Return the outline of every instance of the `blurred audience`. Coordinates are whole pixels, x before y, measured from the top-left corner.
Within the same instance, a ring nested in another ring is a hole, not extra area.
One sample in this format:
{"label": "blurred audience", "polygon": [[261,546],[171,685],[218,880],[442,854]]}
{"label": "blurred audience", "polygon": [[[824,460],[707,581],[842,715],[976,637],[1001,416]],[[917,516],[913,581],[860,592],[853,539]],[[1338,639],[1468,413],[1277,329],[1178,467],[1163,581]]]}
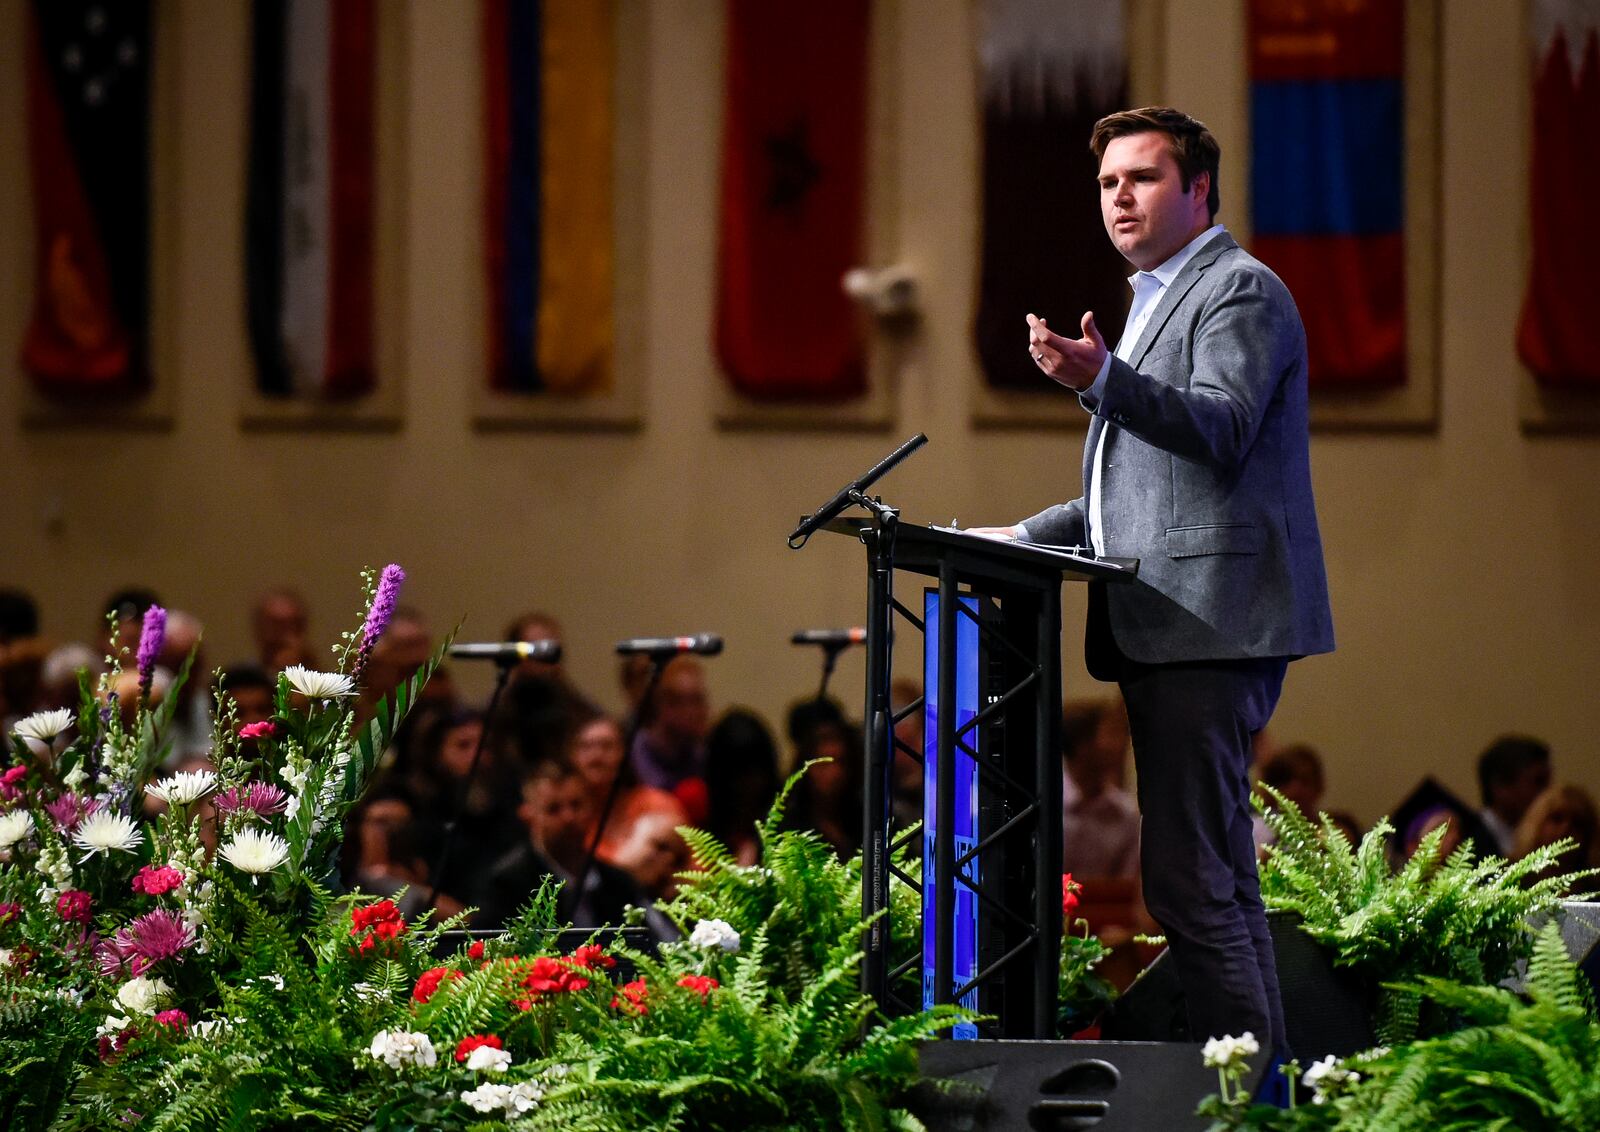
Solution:
{"label": "blurred audience", "polygon": [[753,865],[759,860],[760,850],[755,825],[765,818],[782,784],[778,768],[778,750],[771,732],[758,715],[742,708],[727,711],[708,736],[706,774],[709,796],[708,816],[704,827],[733,852],[740,864]]}
{"label": "blurred audience", "polygon": [[309,609],[305,600],[297,591],[286,587],[276,587],[263,593],[257,598],[252,610],[252,628],[259,664],[271,676],[291,665],[303,665],[314,668],[321,668],[309,645]]}
{"label": "blurred audience", "polygon": [[1559,861],[1541,875],[1551,875],[1600,866],[1600,825],[1594,800],[1585,790],[1573,784],[1561,784],[1549,788],[1538,795],[1529,806],[1516,830],[1514,856],[1518,859],[1537,849],[1567,838],[1574,840],[1577,845],[1561,855]]}
{"label": "blurred audience", "polygon": [[658,683],[645,708],[643,722],[630,753],[630,765],[641,784],[673,793],[679,800],[691,824],[703,825],[709,813],[709,800],[705,777],[707,757],[706,740],[710,726],[710,704],[703,665],[693,656],[679,656],[666,663]]}
{"label": "blurred audience", "polygon": [[[571,684],[562,663],[525,659],[515,668],[497,713],[497,726],[513,739],[524,766],[563,756],[577,727],[601,713],[599,708]],[[563,641],[562,625],[550,614],[531,611],[513,620],[505,627],[504,640],[525,642]]]}
{"label": "blurred audience", "polygon": [[1120,786],[1129,748],[1127,714],[1119,698],[1075,702],[1064,708],[1062,737],[1065,772],[1063,782],[1063,868],[1078,878],[1132,878],[1138,874],[1140,817],[1135,800]]}
{"label": "blurred audience", "polygon": [[1508,859],[1515,851],[1518,825],[1535,799],[1550,786],[1552,773],[1549,746],[1542,741],[1528,736],[1511,734],[1499,737],[1480,755],[1477,766],[1482,802],[1478,817],[1495,842],[1482,848]]}
{"label": "blurred audience", "polygon": [[789,712],[788,733],[796,751],[795,769],[812,764],[788,796],[783,822],[786,828],[810,830],[820,835],[843,860],[860,850],[862,825],[862,739],[858,729],[852,726],[835,700],[803,700]]}

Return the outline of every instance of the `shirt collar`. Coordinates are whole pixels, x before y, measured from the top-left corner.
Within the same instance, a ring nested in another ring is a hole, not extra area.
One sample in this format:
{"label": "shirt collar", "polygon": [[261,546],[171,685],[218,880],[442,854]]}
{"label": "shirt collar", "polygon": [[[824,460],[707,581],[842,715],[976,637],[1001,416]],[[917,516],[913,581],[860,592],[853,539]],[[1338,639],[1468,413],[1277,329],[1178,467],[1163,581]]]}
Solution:
{"label": "shirt collar", "polygon": [[1154,277],[1162,289],[1169,286],[1192,257],[1217,234],[1226,230],[1223,224],[1214,224],[1198,235],[1167,260],[1148,272],[1136,272],[1127,279],[1137,292],[1140,276]]}

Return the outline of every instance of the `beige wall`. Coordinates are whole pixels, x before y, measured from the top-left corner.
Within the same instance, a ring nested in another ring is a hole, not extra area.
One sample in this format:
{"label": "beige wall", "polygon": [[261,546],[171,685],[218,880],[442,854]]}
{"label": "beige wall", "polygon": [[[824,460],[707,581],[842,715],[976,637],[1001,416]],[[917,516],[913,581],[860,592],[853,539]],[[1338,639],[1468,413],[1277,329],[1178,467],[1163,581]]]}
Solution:
{"label": "beige wall", "polygon": [[[719,629],[730,644],[713,668],[716,697],[774,713],[815,679],[815,658],[783,643],[794,627],[860,621],[863,562],[858,548],[820,538],[798,555],[782,545],[792,521],[906,435],[925,430],[934,442],[881,486],[912,520],[1005,521],[1077,492],[1077,437],[1043,432],[976,432],[967,425],[976,187],[969,49],[963,0],[901,0],[896,151],[899,244],[923,278],[927,318],[899,374],[899,416],[887,434],[727,433],[712,427],[717,373],[710,349],[721,5],[705,0],[648,3],[647,235],[644,321],[622,327],[618,354],[629,378],[645,382],[645,428],[636,434],[476,434],[467,423],[482,356],[475,288],[476,163],[471,5],[430,2],[410,5],[407,311],[404,429],[381,435],[248,434],[236,422],[249,374],[241,320],[241,151],[246,105],[246,23],[242,4],[180,0],[179,236],[173,249],[177,394],[173,429],[153,434],[24,431],[15,360],[27,303],[30,245],[21,124],[20,0],[0,4],[0,359],[0,529],[6,533],[1,580],[36,592],[52,635],[86,635],[102,596],[135,580],[207,618],[213,660],[247,651],[247,598],[266,584],[292,579],[312,597],[321,638],[354,622],[358,566],[399,560],[413,575],[406,595],[445,625],[466,614],[468,639],[492,637],[508,614],[531,605],[557,610],[568,622],[570,666],[580,684],[615,700],[610,642],[628,634]],[[1428,769],[1470,793],[1470,759],[1499,730],[1528,729],[1554,742],[1560,772],[1599,790],[1593,681],[1600,668],[1600,598],[1594,585],[1600,468],[1594,439],[1526,438],[1518,431],[1512,334],[1519,298],[1524,170],[1516,159],[1524,132],[1517,6],[1493,0],[1452,0],[1443,28],[1442,410],[1436,434],[1317,436],[1313,449],[1340,651],[1295,666],[1273,730],[1320,746],[1329,761],[1332,802],[1373,818]],[[1170,3],[1166,97],[1213,124],[1230,156],[1223,219],[1244,215],[1241,138],[1246,125],[1238,3]],[[842,663],[837,686],[855,697],[862,671],[859,653]],[[1074,694],[1089,690],[1071,629],[1067,663]],[[1081,616],[1081,593],[1068,591],[1068,620]]]}

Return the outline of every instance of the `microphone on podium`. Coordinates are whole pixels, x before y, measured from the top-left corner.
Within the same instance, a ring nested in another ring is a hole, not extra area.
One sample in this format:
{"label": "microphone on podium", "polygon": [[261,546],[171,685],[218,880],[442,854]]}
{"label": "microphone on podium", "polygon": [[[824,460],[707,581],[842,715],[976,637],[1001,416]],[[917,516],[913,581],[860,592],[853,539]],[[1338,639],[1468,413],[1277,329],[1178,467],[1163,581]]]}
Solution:
{"label": "microphone on podium", "polygon": [[841,649],[866,642],[866,630],[862,627],[851,627],[843,629],[808,629],[796,631],[791,638],[791,644],[799,646],[808,645],[817,645],[829,649]]}
{"label": "microphone on podium", "polygon": [[632,655],[641,654],[659,658],[685,654],[712,656],[720,654],[723,649],[723,639],[719,634],[702,633],[697,635],[659,638],[633,638],[617,642],[616,652],[621,655]]}
{"label": "microphone on podium", "polygon": [[562,655],[562,643],[556,640],[541,640],[532,642],[496,642],[455,644],[450,646],[448,653],[452,658],[464,660],[488,660],[503,664],[513,664],[525,660],[534,660],[549,663],[559,662]]}

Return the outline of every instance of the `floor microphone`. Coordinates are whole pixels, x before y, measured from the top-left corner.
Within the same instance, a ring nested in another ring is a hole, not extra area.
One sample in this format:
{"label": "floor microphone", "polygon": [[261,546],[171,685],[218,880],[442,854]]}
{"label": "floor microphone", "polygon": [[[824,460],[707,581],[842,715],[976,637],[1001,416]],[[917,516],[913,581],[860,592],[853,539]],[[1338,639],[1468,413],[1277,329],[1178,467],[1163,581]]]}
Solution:
{"label": "floor microphone", "polygon": [[530,642],[519,641],[453,644],[447,651],[452,658],[466,660],[489,660],[498,663],[515,663],[525,660],[535,660],[553,664],[560,661],[562,654],[562,642],[555,640],[541,640]]}
{"label": "floor microphone", "polygon": [[791,638],[791,645],[819,645],[832,650],[866,642],[866,630],[862,627],[851,627],[844,629],[808,629],[796,631]]}
{"label": "floor microphone", "polygon": [[616,646],[616,653],[623,655],[642,654],[657,657],[665,657],[683,654],[693,654],[705,656],[719,655],[723,648],[723,639],[719,634],[703,633],[692,636],[657,638],[636,638],[620,641]]}

